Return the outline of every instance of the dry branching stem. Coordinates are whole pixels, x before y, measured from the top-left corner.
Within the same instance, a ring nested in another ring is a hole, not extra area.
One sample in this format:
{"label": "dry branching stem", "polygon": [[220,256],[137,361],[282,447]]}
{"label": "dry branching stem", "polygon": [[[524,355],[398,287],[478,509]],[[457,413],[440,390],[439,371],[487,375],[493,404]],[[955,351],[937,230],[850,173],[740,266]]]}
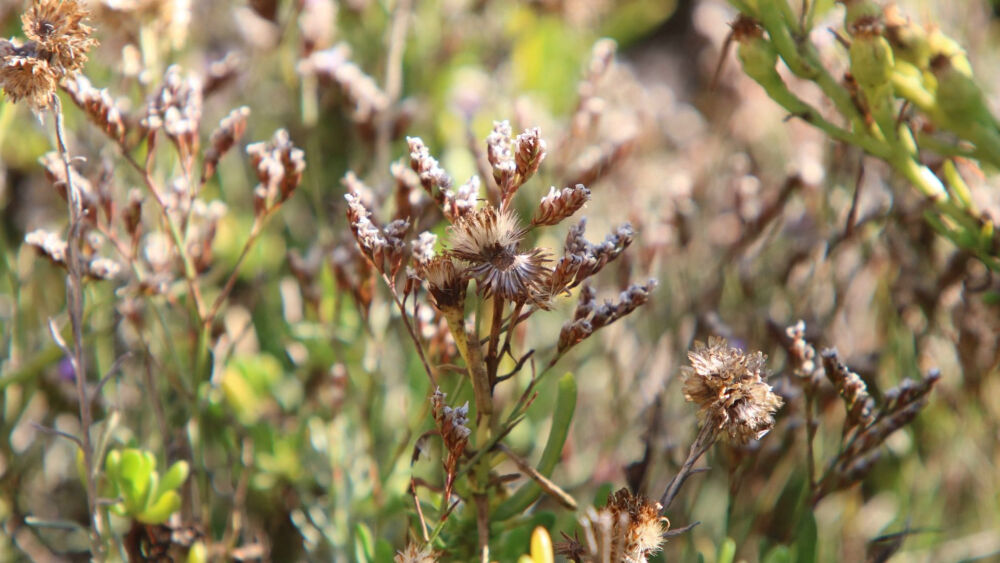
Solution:
{"label": "dry branching stem", "polygon": [[660,500],[662,507],[662,513],[666,513],[671,504],[676,497],[687,478],[694,474],[693,467],[698,460],[714,443],[717,435],[716,428],[707,421],[702,426],[695,440],[690,447],[688,455],[679,471],[669,483]]}
{"label": "dry branching stem", "polygon": [[73,369],[79,406],[82,438],[80,442],[83,452],[86,471],[86,485],[88,512],[91,522],[90,538],[92,554],[99,559],[104,552],[101,536],[102,528],[97,503],[97,494],[94,453],[90,435],[92,423],[91,401],[87,394],[84,351],[83,346],[83,309],[84,305],[82,264],[78,254],[83,222],[83,212],[82,195],[74,184],[69,153],[66,145],[62,109],[58,94],[52,93],[52,110],[55,120],[55,131],[59,153],[65,167],[70,220],[67,263],[68,272],[67,285],[67,303],[73,338],[70,360]]}

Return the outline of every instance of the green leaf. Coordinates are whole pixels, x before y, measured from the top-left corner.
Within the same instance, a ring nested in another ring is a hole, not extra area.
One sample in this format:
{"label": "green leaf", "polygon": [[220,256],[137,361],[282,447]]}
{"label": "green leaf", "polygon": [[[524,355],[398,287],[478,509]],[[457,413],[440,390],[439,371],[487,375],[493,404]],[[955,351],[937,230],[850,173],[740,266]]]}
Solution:
{"label": "green leaf", "polygon": [[[572,374],[567,372],[560,380],[558,386],[558,395],[552,417],[552,426],[540,461],[536,469],[546,477],[550,476],[561,456],[569,431],[575,409],[577,397],[577,386]],[[513,495],[497,508],[493,515],[493,521],[503,521],[523,512],[538,499],[542,491],[541,487],[533,481],[526,483]]]}
{"label": "green leaf", "polygon": [[355,560],[360,563],[365,563],[375,561],[374,556],[374,543],[371,530],[364,523],[360,523],[356,526],[355,541]]}
{"label": "green leaf", "polygon": [[595,492],[593,503],[594,508],[601,508],[607,505],[608,500],[615,489],[615,484],[606,482],[598,486]]}
{"label": "green leaf", "polygon": [[135,513],[141,511],[145,505],[149,496],[152,474],[155,464],[152,454],[135,449],[126,449],[121,456],[119,480],[119,487],[124,498],[125,506],[129,513]]}
{"label": "green leaf", "polygon": [[193,544],[188,553],[186,561],[188,563],[207,563],[208,560],[207,555],[207,549],[204,543],[200,541]]}
{"label": "green leaf", "polygon": [[776,545],[769,550],[761,559],[761,563],[792,563],[793,559],[792,558],[791,552],[787,546],[783,545]]}
{"label": "green leaf", "polygon": [[736,551],[736,546],[735,541],[731,538],[727,538],[719,548],[718,555],[716,561],[718,563],[732,563],[734,559]]}
{"label": "green leaf", "polygon": [[181,460],[174,463],[168,470],[160,481],[153,498],[157,498],[168,491],[174,490],[181,486],[186,479],[189,473],[189,467],[186,461]]}
{"label": "green leaf", "polygon": [[803,510],[797,527],[794,547],[796,563],[813,563],[817,560],[818,534],[817,526],[813,512],[810,510]]}
{"label": "green leaf", "polygon": [[181,499],[179,495],[176,491],[169,491],[157,499],[149,506],[140,512],[134,515],[135,519],[146,524],[161,524],[167,521],[173,513],[180,509],[181,505]]}
{"label": "green leaf", "polygon": [[379,563],[393,561],[396,551],[391,543],[386,538],[379,538],[375,547],[375,561]]}

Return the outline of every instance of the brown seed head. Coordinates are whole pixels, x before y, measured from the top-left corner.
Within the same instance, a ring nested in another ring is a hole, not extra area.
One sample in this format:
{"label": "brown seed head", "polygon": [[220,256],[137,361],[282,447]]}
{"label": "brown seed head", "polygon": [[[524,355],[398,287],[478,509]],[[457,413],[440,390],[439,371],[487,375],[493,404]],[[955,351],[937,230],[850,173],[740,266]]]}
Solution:
{"label": "brown seed head", "polygon": [[469,263],[466,274],[477,279],[480,291],[485,295],[498,295],[506,299],[521,302],[535,301],[539,295],[542,284],[549,274],[545,264],[549,258],[543,249],[532,249],[526,252],[520,252],[519,245],[525,230],[519,226],[515,214],[509,209],[488,207],[462,217],[449,229],[451,253],[454,257]]}
{"label": "brown seed head", "polygon": [[438,561],[437,556],[430,546],[419,548],[416,543],[411,543],[402,551],[398,551],[394,557],[394,563],[435,563]]}
{"label": "brown seed head", "polygon": [[761,439],[774,425],[774,413],[782,406],[783,401],[764,380],[767,374],[765,364],[766,356],[760,352],[745,354],[740,350],[729,346],[725,339],[711,336],[707,345],[697,341],[693,350],[687,353],[692,366],[682,368],[683,390],[686,400],[697,403],[700,407],[699,416],[705,424],[711,424],[718,430],[724,430],[735,443],[744,444],[753,439]]}
{"label": "brown seed head", "polygon": [[87,51],[98,43],[90,35],[93,29],[82,22],[88,15],[87,10],[76,0],[35,0],[21,18],[23,30],[27,38],[36,43],[39,57],[47,60],[61,77],[71,75],[81,70],[87,59]]}
{"label": "brown seed head", "polygon": [[557,551],[575,561],[604,561],[638,563],[645,563],[662,548],[663,536],[669,528],[669,520],[660,516],[661,506],[642,497],[633,495],[624,488],[610,495],[607,505],[600,509],[590,508],[580,519],[584,537],[582,541],[565,537],[570,541],[557,545]]}
{"label": "brown seed head", "polygon": [[40,111],[48,108],[59,81],[60,73],[50,64],[46,60],[32,56],[15,55],[4,58],[0,64],[0,81],[6,94],[11,102],[26,101],[33,111]]}
{"label": "brown seed head", "polygon": [[452,309],[464,310],[464,302],[468,283],[468,279],[455,265],[452,259],[446,255],[436,257],[421,266],[420,273],[427,283],[435,305],[439,310]]}

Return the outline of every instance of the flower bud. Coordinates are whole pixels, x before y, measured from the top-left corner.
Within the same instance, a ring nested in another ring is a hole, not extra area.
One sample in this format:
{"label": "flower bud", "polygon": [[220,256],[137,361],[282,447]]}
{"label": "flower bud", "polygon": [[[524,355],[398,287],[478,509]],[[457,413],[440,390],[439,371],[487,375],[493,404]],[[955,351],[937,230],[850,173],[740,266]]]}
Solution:
{"label": "flower bud", "polygon": [[845,16],[845,29],[853,36],[858,30],[870,27],[873,22],[881,22],[882,10],[878,3],[872,0],[839,0],[844,4],[846,9]]}
{"label": "flower bud", "polygon": [[732,24],[733,37],[738,43],[737,55],[746,73],[757,82],[765,85],[776,79],[781,80],[775,69],[777,62],[777,53],[774,48],[763,36],[763,30],[757,22],[749,18],[742,16]]}
{"label": "flower bud", "polygon": [[852,39],[849,52],[851,73],[862,88],[868,90],[875,90],[890,82],[894,63],[894,59],[892,49],[888,41],[881,34],[867,33],[860,33]]}

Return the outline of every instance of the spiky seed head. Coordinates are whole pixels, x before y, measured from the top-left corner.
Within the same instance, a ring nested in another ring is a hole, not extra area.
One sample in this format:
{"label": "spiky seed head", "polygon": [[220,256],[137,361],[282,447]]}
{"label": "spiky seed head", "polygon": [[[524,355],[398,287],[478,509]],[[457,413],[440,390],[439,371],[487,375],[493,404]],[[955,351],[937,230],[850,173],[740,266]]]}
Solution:
{"label": "spiky seed head", "polygon": [[488,207],[461,217],[449,230],[451,256],[468,263],[466,274],[477,279],[480,292],[486,295],[497,295],[505,299],[520,302],[536,301],[549,272],[545,265],[549,258],[545,250],[535,248],[522,253],[518,248],[525,231],[509,208]]}

